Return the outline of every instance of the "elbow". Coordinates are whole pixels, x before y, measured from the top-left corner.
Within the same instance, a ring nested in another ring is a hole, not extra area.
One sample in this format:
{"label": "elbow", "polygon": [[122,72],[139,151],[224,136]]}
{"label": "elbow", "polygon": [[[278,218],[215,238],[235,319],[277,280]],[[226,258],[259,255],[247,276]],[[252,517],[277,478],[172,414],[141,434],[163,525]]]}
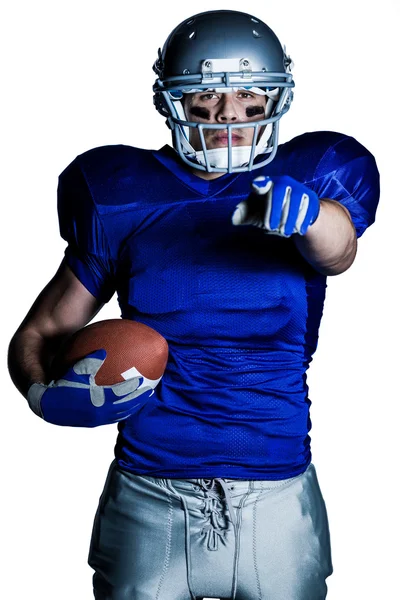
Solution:
{"label": "elbow", "polygon": [[313,266],[317,271],[326,276],[333,276],[341,274],[348,270],[354,262],[357,252],[358,247],[357,242],[356,235],[346,250],[339,259],[331,264],[322,266]]}

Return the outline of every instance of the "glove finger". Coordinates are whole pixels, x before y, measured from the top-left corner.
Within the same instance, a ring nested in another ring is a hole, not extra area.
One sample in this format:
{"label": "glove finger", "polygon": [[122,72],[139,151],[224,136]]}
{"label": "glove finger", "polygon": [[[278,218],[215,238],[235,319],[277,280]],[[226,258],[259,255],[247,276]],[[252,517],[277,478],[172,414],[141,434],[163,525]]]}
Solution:
{"label": "glove finger", "polygon": [[307,215],[304,220],[299,232],[300,235],[304,235],[306,234],[309,227],[313,222],[313,221],[310,215]]}
{"label": "glove finger", "polygon": [[103,406],[105,402],[105,392],[104,387],[100,386],[92,385],[90,387],[90,398],[92,405],[98,408],[99,407]]}
{"label": "glove finger", "polygon": [[94,378],[97,373],[104,362],[106,358],[106,352],[103,348],[88,355],[76,363],[73,367],[74,372],[79,375],[90,375]]}
{"label": "glove finger", "polygon": [[283,206],[288,202],[290,197],[291,187],[284,185],[272,185],[268,196],[268,202],[266,207],[264,224],[266,228],[275,231],[280,228],[282,216]]}
{"label": "glove finger", "polygon": [[[65,386],[78,387],[81,385],[85,386],[89,385],[90,376],[94,373],[95,374],[103,363],[105,359],[101,360],[95,356],[99,356],[98,351],[78,361],[68,369],[64,375],[57,380],[52,382],[50,385],[59,386]],[[105,351],[99,351],[104,353],[100,356],[104,356]],[[93,356],[96,358],[91,358]]]}
{"label": "glove finger", "polygon": [[303,223],[299,231],[300,235],[304,235],[307,231],[308,227],[314,223],[317,219],[319,215],[320,207],[320,202],[318,196],[312,190],[308,194],[309,198],[309,202],[307,208],[306,214],[303,220]]}
{"label": "glove finger", "polygon": [[[286,236],[290,236],[295,232],[295,228],[299,219],[299,211],[301,206],[302,200],[306,195],[302,195],[298,193],[298,191],[292,189],[289,197],[289,201],[284,205],[283,214],[282,226],[283,232]],[[305,214],[304,212],[301,218],[301,224]]]}
{"label": "glove finger", "polygon": [[122,382],[115,384],[110,387],[114,394],[119,397],[126,395],[134,391],[136,391],[143,381],[143,377],[134,377]]}
{"label": "glove finger", "polygon": [[253,217],[250,221],[250,223],[268,230],[270,227],[270,221],[272,205],[273,182],[268,176],[259,176],[252,181],[252,193],[249,198],[249,206],[253,206],[255,210],[251,211]]}
{"label": "glove finger", "polygon": [[143,387],[138,389],[129,394],[125,397],[120,399],[113,402],[114,405],[128,402],[150,391],[151,393],[146,395],[149,397],[154,393],[154,389],[149,386],[145,386]]}
{"label": "glove finger", "polygon": [[74,369],[75,364],[74,366],[70,367],[62,377],[50,383],[49,386],[54,387],[66,386],[69,387],[89,387],[89,377],[85,375],[82,376],[77,374]]}
{"label": "glove finger", "polygon": [[308,194],[303,194],[300,207],[298,212],[298,216],[296,220],[295,228],[295,232],[301,234],[299,235],[304,235],[310,223],[311,218],[310,209],[309,211],[310,203],[310,199]]}
{"label": "glove finger", "polygon": [[253,193],[254,193],[258,195],[264,195],[268,193],[271,188],[273,184],[272,180],[267,176],[259,176],[254,179],[251,184]]}
{"label": "glove finger", "polygon": [[138,402],[137,404],[132,407],[129,411],[125,411],[121,413],[118,413],[118,416],[114,419],[113,423],[117,423],[128,418],[132,416],[136,409],[140,408],[143,404],[142,402]]}
{"label": "glove finger", "polygon": [[269,177],[263,176],[259,176],[252,181],[252,192],[246,200],[238,204],[235,211],[232,216],[232,225],[255,225],[262,228],[264,222],[265,206],[265,202],[261,201],[260,196],[266,197],[266,195],[272,187],[272,182]]}
{"label": "glove finger", "polygon": [[248,214],[248,207],[247,202],[243,201],[238,204],[232,216],[232,224],[235,225],[241,225],[246,223],[246,221]]}
{"label": "glove finger", "polygon": [[[90,387],[89,378],[86,376],[77,376],[74,372],[72,368],[65,376],[65,378],[60,379],[55,382],[51,387],[67,387],[73,389],[87,389]],[[71,379],[66,378],[70,372],[71,374],[72,372]]]}
{"label": "glove finger", "polygon": [[141,398],[136,399],[131,403],[126,406],[120,405],[118,410],[115,414],[115,419],[119,421],[127,418],[131,416],[145,404],[147,397]]}
{"label": "glove finger", "polygon": [[310,223],[311,224],[313,224],[317,219],[319,215],[320,209],[320,201],[317,195],[314,191],[310,191],[309,194],[310,201],[309,204],[309,209],[312,213],[312,217]]}

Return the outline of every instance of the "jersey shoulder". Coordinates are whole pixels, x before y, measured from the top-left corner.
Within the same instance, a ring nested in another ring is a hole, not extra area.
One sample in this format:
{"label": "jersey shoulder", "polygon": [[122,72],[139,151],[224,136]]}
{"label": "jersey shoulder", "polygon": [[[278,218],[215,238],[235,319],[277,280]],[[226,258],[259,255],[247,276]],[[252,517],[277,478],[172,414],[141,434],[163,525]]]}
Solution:
{"label": "jersey shoulder", "polygon": [[91,193],[92,198],[97,206],[115,206],[127,204],[132,201],[132,184],[137,183],[145,178],[148,172],[154,168],[154,160],[152,156],[152,151],[125,145],[111,145],[94,148],[78,155],[72,165],[80,171]]}
{"label": "jersey shoulder", "polygon": [[[114,245],[119,243],[118,236],[113,236],[114,244],[110,242],[109,229],[113,227],[113,217],[119,214],[134,201],[133,189],[138,189],[131,185],[133,181],[137,182],[142,175],[148,160],[151,156],[150,151],[122,145],[116,146],[105,146],[92,149],[77,156],[60,175],[58,184],[57,203],[60,231],[61,235],[77,252],[103,256],[115,250]],[[124,221],[121,214],[120,221]],[[123,229],[119,226],[118,231]]]}
{"label": "jersey shoulder", "polygon": [[343,133],[330,131],[316,131],[302,134],[279,146],[277,158],[284,163],[287,169],[297,171],[302,173],[304,181],[313,180],[320,176],[325,176],[361,158],[366,158],[374,163],[374,157],[363,145],[354,138]]}
{"label": "jersey shoulder", "polygon": [[116,168],[131,167],[135,165],[137,160],[141,164],[147,161],[153,151],[117,143],[116,145],[106,145],[93,148],[86,151],[78,155],[75,160],[81,165],[90,170],[91,169],[95,171],[101,168]]}

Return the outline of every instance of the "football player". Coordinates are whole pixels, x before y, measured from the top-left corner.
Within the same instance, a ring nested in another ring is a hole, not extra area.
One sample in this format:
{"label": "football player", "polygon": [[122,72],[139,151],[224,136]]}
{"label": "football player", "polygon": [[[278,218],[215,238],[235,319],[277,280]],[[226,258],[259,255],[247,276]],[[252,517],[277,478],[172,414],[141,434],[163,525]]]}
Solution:
{"label": "football player", "polygon": [[[289,110],[293,95],[292,61],[271,29],[257,17],[234,11],[210,11],[193,16],[173,29],[155,63],[154,103],[172,131],[173,145],[155,151],[120,145],[95,148],[77,157],[59,176],[58,203],[61,233],[68,245],[59,271],[40,295],[10,343],[9,364],[13,380],[37,415],[54,424],[91,427],[119,421],[117,445],[94,522],[89,558],[97,600],[186,600],[209,597],[243,600],[323,600],[327,595],[326,579],[332,572],[328,519],[311,456],[309,432],[311,427],[306,372],[316,347],[328,276],[343,273],[354,262],[358,239],[374,221],[379,193],[379,177],[374,158],[367,149],[346,134],[323,131],[307,133],[278,146],[278,128],[281,117]],[[48,380],[48,361],[63,338],[88,323],[116,291],[123,318],[137,320],[156,329],[167,339],[170,352],[167,370],[154,392],[137,393],[137,382],[103,388],[101,407],[92,401],[99,392],[93,378],[104,358],[104,351],[85,357],[58,382]]]}

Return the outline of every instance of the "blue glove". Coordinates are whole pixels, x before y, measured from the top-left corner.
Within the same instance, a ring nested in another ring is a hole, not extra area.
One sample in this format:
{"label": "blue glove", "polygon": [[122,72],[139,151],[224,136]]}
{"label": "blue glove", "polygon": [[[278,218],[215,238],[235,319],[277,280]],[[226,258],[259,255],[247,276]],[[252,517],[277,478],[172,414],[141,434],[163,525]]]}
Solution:
{"label": "blue glove", "polygon": [[46,421],[58,425],[76,427],[93,427],[117,422],[129,417],[143,405],[153,393],[153,389],[157,385],[161,378],[154,381],[138,376],[110,386],[97,386],[94,380],[96,374],[105,360],[106,350],[98,350],[78,362],[68,370],[64,377],[47,385],[36,383],[29,388],[27,397],[29,405],[35,413]]}
{"label": "blue glove", "polygon": [[252,192],[247,200],[240,203],[233,214],[231,222],[235,225],[254,225],[269,233],[285,237],[289,237],[296,233],[301,235],[305,234],[309,226],[315,222],[319,214],[320,204],[317,194],[303,184],[288,176],[276,176],[272,178],[265,176],[260,176],[252,181]]}

